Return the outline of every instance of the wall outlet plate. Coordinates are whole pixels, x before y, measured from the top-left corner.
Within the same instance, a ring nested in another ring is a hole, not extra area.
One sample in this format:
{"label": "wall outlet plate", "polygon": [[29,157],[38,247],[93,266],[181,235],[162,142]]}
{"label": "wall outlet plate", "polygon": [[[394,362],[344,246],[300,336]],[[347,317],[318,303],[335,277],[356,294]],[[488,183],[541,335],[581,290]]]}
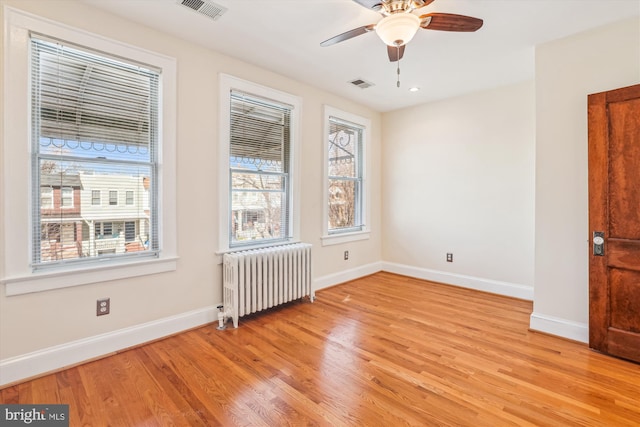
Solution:
{"label": "wall outlet plate", "polygon": [[99,316],[106,315],[110,313],[110,298],[102,298],[97,300],[96,309],[96,315]]}

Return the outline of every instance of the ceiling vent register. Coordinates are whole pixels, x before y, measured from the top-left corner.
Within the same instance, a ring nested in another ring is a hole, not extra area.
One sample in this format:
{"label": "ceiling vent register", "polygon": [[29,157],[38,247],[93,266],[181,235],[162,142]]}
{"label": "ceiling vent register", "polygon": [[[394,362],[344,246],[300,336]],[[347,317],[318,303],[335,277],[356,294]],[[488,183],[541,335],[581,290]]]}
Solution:
{"label": "ceiling vent register", "polygon": [[209,1],[197,0],[176,0],[177,3],[189,8],[198,13],[206,16],[214,20],[216,20],[222,16],[228,9],[223,6],[217,4]]}
{"label": "ceiling vent register", "polygon": [[356,79],[351,81],[350,82],[350,83],[362,89],[365,89],[375,85],[362,79]]}

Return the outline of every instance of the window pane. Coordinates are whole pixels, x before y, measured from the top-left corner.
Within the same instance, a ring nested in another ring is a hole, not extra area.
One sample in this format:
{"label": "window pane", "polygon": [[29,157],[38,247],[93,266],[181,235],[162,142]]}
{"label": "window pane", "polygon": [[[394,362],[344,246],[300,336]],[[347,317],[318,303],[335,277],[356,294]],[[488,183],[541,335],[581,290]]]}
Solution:
{"label": "window pane", "polygon": [[[151,186],[152,168],[147,165],[116,165],[102,161],[58,161],[49,159],[41,161],[41,168],[40,181],[43,194],[60,192],[62,205],[49,207],[47,198],[41,198],[39,221],[40,225],[39,260],[42,263],[102,256],[108,254],[124,254],[134,250],[127,247],[124,243],[135,240],[141,244],[134,251],[150,250],[148,243],[152,227],[151,222],[149,190]],[[117,198],[118,190],[108,190],[115,188],[137,188],[137,193],[145,195],[129,205],[99,205],[100,192],[108,192],[111,201],[112,195]],[[71,205],[65,205],[66,199],[79,201]]]}
{"label": "window pane", "polygon": [[231,127],[230,160],[231,166],[256,170],[276,172],[286,172],[288,157],[290,111],[287,107],[276,105],[252,96],[233,93],[231,100]]}
{"label": "window pane", "polygon": [[157,73],[135,64],[128,64],[118,60],[67,46],[57,41],[33,38],[32,43],[32,78],[37,81],[37,114],[40,136],[75,141],[85,145],[95,144],[99,146],[127,142],[133,146],[143,146],[150,152],[149,134],[153,132],[155,118],[151,110],[158,107],[153,99],[157,96]]}
{"label": "window pane", "polygon": [[286,235],[283,229],[283,213],[285,210],[284,200],[285,201],[284,193],[264,192],[256,192],[232,191],[231,239],[233,243],[246,243],[250,241],[260,240],[283,239]]}
{"label": "window pane", "polygon": [[74,193],[72,188],[67,187],[63,187],[61,191],[61,206],[66,208],[74,206],[73,205],[73,201]]}
{"label": "window pane", "polygon": [[357,218],[356,200],[355,198],[357,186],[357,181],[349,180],[329,179],[329,229],[351,228],[358,225]]}
{"label": "window pane", "polygon": [[330,133],[329,142],[329,154],[328,158],[329,176],[357,177],[358,144],[360,133],[358,129],[351,129],[333,124],[331,127],[334,133]]}

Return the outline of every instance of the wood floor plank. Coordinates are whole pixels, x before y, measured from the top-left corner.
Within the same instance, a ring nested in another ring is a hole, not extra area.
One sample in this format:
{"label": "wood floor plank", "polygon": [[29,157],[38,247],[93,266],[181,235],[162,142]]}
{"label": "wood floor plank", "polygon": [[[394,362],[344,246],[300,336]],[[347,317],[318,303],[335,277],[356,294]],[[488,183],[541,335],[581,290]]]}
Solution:
{"label": "wood floor plank", "polygon": [[218,331],[211,325],[0,390],[2,403],[69,403],[71,426],[456,426],[640,426],[640,365],[590,351],[586,345],[530,331],[528,327],[532,306],[530,302],[384,273],[377,274],[319,291],[315,302],[301,301],[241,319],[240,328]]}

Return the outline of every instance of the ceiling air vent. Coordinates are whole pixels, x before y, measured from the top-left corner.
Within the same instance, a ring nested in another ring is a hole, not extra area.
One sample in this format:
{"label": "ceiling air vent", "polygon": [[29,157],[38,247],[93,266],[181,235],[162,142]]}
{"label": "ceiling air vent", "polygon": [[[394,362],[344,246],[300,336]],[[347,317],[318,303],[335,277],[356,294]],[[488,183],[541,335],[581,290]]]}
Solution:
{"label": "ceiling air vent", "polygon": [[365,89],[375,85],[362,79],[356,79],[349,82],[350,83],[362,89]]}
{"label": "ceiling air vent", "polygon": [[209,17],[216,20],[226,12],[227,8],[217,4],[210,1],[196,0],[176,0],[177,3],[189,8],[199,13]]}

